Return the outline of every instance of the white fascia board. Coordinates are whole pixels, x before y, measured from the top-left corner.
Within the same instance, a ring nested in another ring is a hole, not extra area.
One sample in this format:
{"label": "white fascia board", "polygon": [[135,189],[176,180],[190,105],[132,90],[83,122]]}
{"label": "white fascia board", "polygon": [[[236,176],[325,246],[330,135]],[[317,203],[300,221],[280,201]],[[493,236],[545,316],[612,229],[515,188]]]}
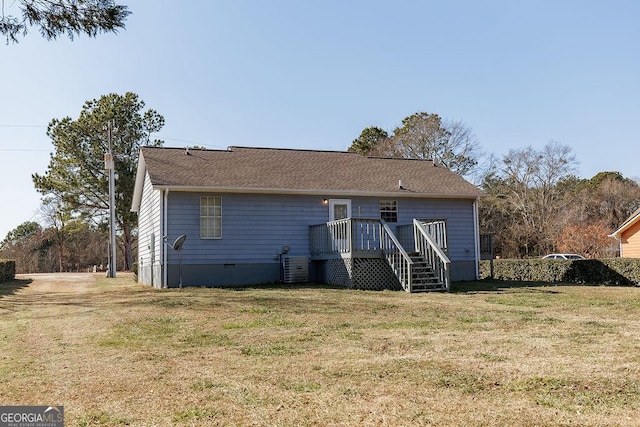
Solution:
{"label": "white fascia board", "polygon": [[383,192],[361,191],[338,190],[326,189],[328,190],[305,189],[273,188],[258,188],[242,187],[238,188],[230,187],[202,187],[153,185],[153,189],[162,191],[167,190],[181,192],[215,193],[258,194],[289,195],[333,196],[368,197],[379,197],[392,198],[396,197],[442,199],[470,199],[475,200],[480,196],[477,194],[456,194],[456,195],[436,193],[422,193],[407,191]]}
{"label": "white fascia board", "polygon": [[139,154],[138,164],[136,174],[136,178],[132,200],[131,212],[137,212],[139,211],[142,195],[146,173],[146,164],[143,157],[142,151],[140,151]]}
{"label": "white fascia board", "polygon": [[640,213],[638,213],[627,221],[618,229],[616,231],[609,235],[609,237],[618,238],[620,238],[622,233],[635,224],[640,218]]}

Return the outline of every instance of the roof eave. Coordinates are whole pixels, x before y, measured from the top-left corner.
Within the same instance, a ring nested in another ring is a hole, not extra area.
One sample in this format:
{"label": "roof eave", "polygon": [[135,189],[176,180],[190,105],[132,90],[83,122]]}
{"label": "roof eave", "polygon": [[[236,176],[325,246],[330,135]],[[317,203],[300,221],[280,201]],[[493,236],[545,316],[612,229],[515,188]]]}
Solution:
{"label": "roof eave", "polygon": [[326,197],[331,196],[372,197],[395,197],[443,199],[476,199],[484,195],[481,193],[461,193],[457,194],[437,193],[430,193],[414,192],[409,190],[387,191],[369,191],[349,190],[327,189],[302,189],[280,188],[242,187],[193,186],[182,186],[157,184],[153,186],[153,189],[162,191],[167,190],[171,192],[187,192],[216,193],[257,194],[288,195],[302,195],[321,196]]}
{"label": "roof eave", "polygon": [[632,226],[639,220],[640,220],[640,213],[637,213],[636,215],[630,218],[618,229],[608,236],[610,237],[617,238],[619,239],[624,232]]}

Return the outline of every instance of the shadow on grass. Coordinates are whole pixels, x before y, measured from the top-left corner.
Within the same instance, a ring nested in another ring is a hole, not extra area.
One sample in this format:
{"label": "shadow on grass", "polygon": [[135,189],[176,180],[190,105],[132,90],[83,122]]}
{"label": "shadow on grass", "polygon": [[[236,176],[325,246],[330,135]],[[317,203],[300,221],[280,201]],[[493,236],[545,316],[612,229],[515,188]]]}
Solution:
{"label": "shadow on grass", "polygon": [[[478,280],[480,281],[458,282],[453,282],[449,293],[501,292],[508,289],[523,288],[539,288],[546,287],[550,288],[558,285],[553,283],[543,282],[507,281],[493,280]],[[359,289],[350,289],[343,285],[335,285],[320,283],[298,283],[294,284],[276,283],[270,283],[268,284],[259,284],[240,286],[185,286],[184,289],[220,289],[230,291],[248,291],[272,289],[279,290],[306,290],[311,289],[322,290],[349,290],[356,291]],[[179,291],[180,289],[176,287],[172,287],[167,290],[174,291]],[[557,292],[549,290],[544,292],[556,293]],[[376,290],[375,292],[383,292]],[[399,290],[396,292],[403,292]]]}
{"label": "shadow on grass", "polygon": [[298,283],[294,284],[276,283],[272,283],[270,284],[252,285],[228,287],[218,287],[221,289],[225,289],[235,291],[243,291],[267,289],[292,290],[319,289],[336,290],[344,290],[348,288],[346,286],[317,283]]}
{"label": "shadow on grass", "polygon": [[14,280],[0,283],[0,297],[14,294],[17,291],[27,286],[32,283],[33,279],[24,279],[20,280],[16,279]]}
{"label": "shadow on grass", "polygon": [[[466,282],[453,282],[451,286],[450,293],[468,293],[491,292],[502,292],[509,289],[524,288],[551,288],[556,286],[556,284],[545,282],[511,281],[489,280],[478,280],[480,281]],[[559,293],[551,290],[544,290],[544,292],[553,293]]]}
{"label": "shadow on grass", "polygon": [[[549,288],[540,291],[547,293],[559,293],[552,290],[558,283],[526,281],[513,281],[491,280],[485,279],[485,280],[462,282],[453,282],[449,293],[456,294],[487,292],[503,292],[509,289],[526,288]],[[185,286],[184,289],[217,289],[240,292],[271,289],[278,290],[306,290],[310,289],[321,290],[348,290],[357,291],[357,289],[351,289],[342,285],[335,285],[319,283],[299,283],[295,284],[275,283],[259,284],[241,286]],[[181,291],[176,286],[162,291]]]}

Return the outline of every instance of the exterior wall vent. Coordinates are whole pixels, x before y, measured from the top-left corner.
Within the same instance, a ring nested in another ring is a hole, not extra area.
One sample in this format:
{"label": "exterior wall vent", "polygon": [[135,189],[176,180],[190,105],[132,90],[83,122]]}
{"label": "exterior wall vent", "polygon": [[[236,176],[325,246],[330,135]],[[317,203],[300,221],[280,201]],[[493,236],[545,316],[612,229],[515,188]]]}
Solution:
{"label": "exterior wall vent", "polygon": [[284,279],[284,283],[304,283],[308,282],[309,278],[309,265],[307,257],[286,257],[283,259]]}

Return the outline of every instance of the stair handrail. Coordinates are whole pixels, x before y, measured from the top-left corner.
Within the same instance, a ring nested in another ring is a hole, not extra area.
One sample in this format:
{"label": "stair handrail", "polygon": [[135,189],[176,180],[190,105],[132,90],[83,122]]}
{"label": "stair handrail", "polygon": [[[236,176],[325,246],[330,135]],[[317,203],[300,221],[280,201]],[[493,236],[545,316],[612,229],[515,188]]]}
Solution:
{"label": "stair handrail", "polygon": [[380,219],[381,229],[381,236],[380,238],[381,248],[385,258],[391,267],[404,290],[408,292],[412,292],[413,278],[413,261],[400,243],[391,229],[384,220]]}
{"label": "stair handrail", "polygon": [[415,250],[421,254],[426,259],[437,274],[439,279],[444,285],[446,291],[450,291],[450,266],[451,262],[445,253],[434,240],[426,229],[425,223],[414,218],[414,232]]}

